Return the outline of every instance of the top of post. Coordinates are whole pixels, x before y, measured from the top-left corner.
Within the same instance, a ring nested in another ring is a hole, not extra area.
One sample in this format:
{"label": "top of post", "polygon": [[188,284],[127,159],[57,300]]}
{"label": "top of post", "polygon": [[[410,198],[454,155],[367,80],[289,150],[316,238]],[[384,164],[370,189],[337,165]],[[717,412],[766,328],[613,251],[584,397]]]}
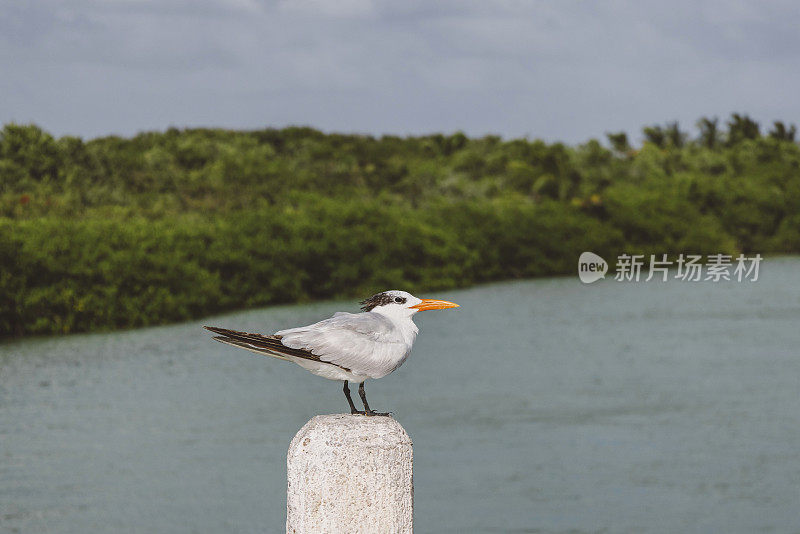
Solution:
{"label": "top of post", "polygon": [[304,425],[292,440],[289,450],[290,455],[294,452],[301,452],[313,443],[313,447],[318,447],[321,438],[326,446],[346,446],[353,443],[357,443],[359,447],[396,447],[400,445],[412,445],[411,439],[403,427],[393,417],[381,416],[367,416],[356,414],[330,414],[315,416]]}

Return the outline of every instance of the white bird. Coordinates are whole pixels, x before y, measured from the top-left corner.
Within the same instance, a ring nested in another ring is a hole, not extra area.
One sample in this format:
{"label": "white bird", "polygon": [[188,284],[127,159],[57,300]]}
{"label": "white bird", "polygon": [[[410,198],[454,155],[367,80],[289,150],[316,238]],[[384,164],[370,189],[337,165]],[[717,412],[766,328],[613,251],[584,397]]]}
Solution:
{"label": "white bird", "polygon": [[[281,330],[272,335],[255,334],[207,326],[205,328],[219,335],[212,339],[258,353],[293,362],[313,373],[327,379],[344,381],[343,390],[353,414],[376,415],[389,415],[370,410],[363,385],[366,380],[384,377],[402,365],[409,355],[419,330],[411,318],[419,311],[455,308],[457,304],[442,300],[420,299],[404,291],[392,290],[376,294],[361,302],[363,313],[336,312],[331,318],[306,326]],[[348,381],[359,382],[359,394],[364,406],[364,411],[356,410],[350,395]]]}

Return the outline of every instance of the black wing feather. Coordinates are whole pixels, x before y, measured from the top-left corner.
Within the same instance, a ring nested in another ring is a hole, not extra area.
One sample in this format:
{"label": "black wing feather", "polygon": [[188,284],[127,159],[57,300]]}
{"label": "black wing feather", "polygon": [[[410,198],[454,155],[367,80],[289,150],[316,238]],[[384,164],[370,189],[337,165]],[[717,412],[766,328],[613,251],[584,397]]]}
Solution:
{"label": "black wing feather", "polygon": [[[218,327],[204,326],[204,328],[221,336],[213,338],[219,341],[231,342],[232,344],[246,348],[243,344],[251,345],[252,347],[264,349],[281,354],[289,355],[315,361],[322,361],[320,357],[306,350],[287,347],[280,341],[283,336],[275,335],[266,336],[259,334],[232,330]],[[349,369],[329,362],[324,362],[341,368],[350,371]]]}

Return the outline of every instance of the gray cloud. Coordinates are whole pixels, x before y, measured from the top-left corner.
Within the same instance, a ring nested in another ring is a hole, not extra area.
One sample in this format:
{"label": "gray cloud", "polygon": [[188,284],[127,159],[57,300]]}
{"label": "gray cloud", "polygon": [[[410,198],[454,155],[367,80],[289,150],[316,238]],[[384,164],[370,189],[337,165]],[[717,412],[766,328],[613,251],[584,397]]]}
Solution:
{"label": "gray cloud", "polygon": [[368,0],[295,0],[264,2],[253,0],[46,0],[37,2],[0,0],[0,121],[35,122],[57,134],[71,133],[88,136],[197,125],[243,128],[307,124],[326,130],[400,134],[463,130],[472,135],[495,133],[579,142],[615,130],[637,132],[643,124],[678,119],[687,127],[702,115],[726,116],[733,111],[748,112],[764,122],[776,119],[799,123],[800,107],[795,96],[800,70],[800,8],[791,2],[600,2],[380,2]]}

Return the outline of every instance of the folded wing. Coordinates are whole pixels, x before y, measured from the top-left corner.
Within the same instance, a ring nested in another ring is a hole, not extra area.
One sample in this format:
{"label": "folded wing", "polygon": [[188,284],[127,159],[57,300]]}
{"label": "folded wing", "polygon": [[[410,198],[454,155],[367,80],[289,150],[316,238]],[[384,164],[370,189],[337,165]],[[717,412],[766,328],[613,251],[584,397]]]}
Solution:
{"label": "folded wing", "polygon": [[276,332],[275,337],[280,336],[280,342],[285,346],[293,349],[308,351],[321,361],[334,364],[372,378],[379,378],[389,373],[399,365],[407,355],[410,348],[399,336],[390,320],[379,314],[372,312],[354,314],[341,312],[329,319],[307,326],[289,329]]}

